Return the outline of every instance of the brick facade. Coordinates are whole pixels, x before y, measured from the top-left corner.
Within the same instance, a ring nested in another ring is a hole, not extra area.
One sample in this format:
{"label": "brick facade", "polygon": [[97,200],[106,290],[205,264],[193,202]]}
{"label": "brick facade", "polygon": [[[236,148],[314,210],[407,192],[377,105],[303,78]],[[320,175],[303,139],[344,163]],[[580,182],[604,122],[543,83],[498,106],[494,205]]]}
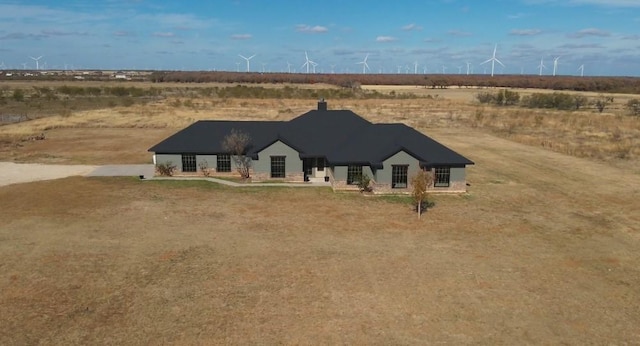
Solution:
{"label": "brick facade", "polygon": [[304,176],[303,172],[285,172],[285,178],[273,178],[270,176],[270,172],[259,172],[257,173],[252,173],[251,178],[252,182],[275,181],[290,182],[304,182]]}

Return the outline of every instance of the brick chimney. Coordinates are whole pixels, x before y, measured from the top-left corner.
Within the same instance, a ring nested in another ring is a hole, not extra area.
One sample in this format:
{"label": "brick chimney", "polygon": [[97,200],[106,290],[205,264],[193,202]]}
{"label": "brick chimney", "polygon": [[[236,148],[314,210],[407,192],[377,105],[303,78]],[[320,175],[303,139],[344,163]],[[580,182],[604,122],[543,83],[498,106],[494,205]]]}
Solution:
{"label": "brick chimney", "polygon": [[318,102],[318,108],[316,108],[320,111],[326,111],[327,109],[327,102],[323,99],[325,98],[321,98]]}

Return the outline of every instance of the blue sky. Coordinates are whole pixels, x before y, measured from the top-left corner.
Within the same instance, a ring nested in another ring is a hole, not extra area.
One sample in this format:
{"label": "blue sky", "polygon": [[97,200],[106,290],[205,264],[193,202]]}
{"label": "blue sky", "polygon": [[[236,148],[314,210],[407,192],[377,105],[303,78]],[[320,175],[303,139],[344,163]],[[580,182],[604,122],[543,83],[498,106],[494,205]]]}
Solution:
{"label": "blue sky", "polygon": [[546,68],[542,74],[553,74],[553,57],[559,57],[556,74],[579,75],[578,67],[584,65],[584,75],[640,76],[640,0],[493,0],[360,1],[332,0],[299,2],[280,0],[262,1],[252,0],[183,1],[133,0],[41,1],[33,0],[11,1],[0,0],[0,62],[11,68],[35,68],[35,62],[30,57],[43,56],[38,65],[53,69],[73,68],[97,69],[246,70],[246,62],[237,55],[255,56],[251,61],[251,71],[279,72],[291,70],[301,73],[306,51],[310,59],[317,63],[316,72],[363,72],[360,62],[369,54],[367,61],[371,73],[416,72],[415,63],[419,73],[466,73],[467,64],[474,73],[490,73],[491,65],[481,63],[490,58],[497,43],[497,57],[506,67],[496,65],[496,73],[538,74],[541,58]]}

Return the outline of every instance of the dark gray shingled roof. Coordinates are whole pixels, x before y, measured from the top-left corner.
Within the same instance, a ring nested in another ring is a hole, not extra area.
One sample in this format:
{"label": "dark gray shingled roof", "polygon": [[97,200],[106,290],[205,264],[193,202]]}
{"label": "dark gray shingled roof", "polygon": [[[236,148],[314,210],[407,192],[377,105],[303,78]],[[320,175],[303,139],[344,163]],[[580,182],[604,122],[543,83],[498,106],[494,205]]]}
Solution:
{"label": "dark gray shingled roof", "polygon": [[427,136],[404,124],[373,124],[349,110],[312,110],[289,121],[199,121],[178,132],[148,150],[160,154],[179,154],[183,153],[202,154],[214,154],[225,153],[222,143],[223,138],[233,130],[245,132],[251,137],[252,143],[246,154],[255,158],[261,150],[279,140],[290,146],[299,152],[301,158],[312,157],[325,157],[330,164],[337,165],[357,164],[381,167],[383,161],[402,150],[416,158],[424,166],[444,165],[461,166],[473,164],[473,162]]}
{"label": "dark gray shingled roof", "polygon": [[188,153],[191,154],[218,154],[226,152],[222,146],[222,139],[234,130],[241,131],[247,133],[250,137],[252,141],[248,154],[252,154],[256,147],[262,149],[275,141],[278,137],[278,131],[283,127],[283,122],[275,121],[214,121],[207,120],[203,121],[198,121],[169,137],[148,150],[155,153],[176,154]]}

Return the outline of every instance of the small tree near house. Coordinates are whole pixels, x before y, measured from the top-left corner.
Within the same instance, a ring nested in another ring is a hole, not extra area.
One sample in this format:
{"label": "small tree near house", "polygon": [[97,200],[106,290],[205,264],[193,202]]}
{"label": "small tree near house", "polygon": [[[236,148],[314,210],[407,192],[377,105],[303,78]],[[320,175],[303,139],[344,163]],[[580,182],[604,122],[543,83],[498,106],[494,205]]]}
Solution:
{"label": "small tree near house", "polygon": [[210,175],[211,170],[210,169],[207,161],[206,160],[202,160],[198,165],[201,172],[204,177],[209,177]]}
{"label": "small tree near house", "polygon": [[233,160],[242,179],[246,179],[250,178],[251,158],[246,156],[246,152],[252,139],[248,134],[238,130],[232,129],[230,134],[224,137],[222,142],[222,146],[225,151],[229,152]]}
{"label": "small tree near house", "polygon": [[371,180],[369,176],[367,174],[363,174],[359,177],[357,185],[361,193],[368,192],[372,192],[372,189],[370,185]]}
{"label": "small tree near house", "polygon": [[412,194],[417,210],[419,219],[423,211],[428,207],[429,203],[427,199],[428,195],[427,189],[432,186],[434,181],[432,173],[428,171],[421,169],[411,180],[413,189]]}

